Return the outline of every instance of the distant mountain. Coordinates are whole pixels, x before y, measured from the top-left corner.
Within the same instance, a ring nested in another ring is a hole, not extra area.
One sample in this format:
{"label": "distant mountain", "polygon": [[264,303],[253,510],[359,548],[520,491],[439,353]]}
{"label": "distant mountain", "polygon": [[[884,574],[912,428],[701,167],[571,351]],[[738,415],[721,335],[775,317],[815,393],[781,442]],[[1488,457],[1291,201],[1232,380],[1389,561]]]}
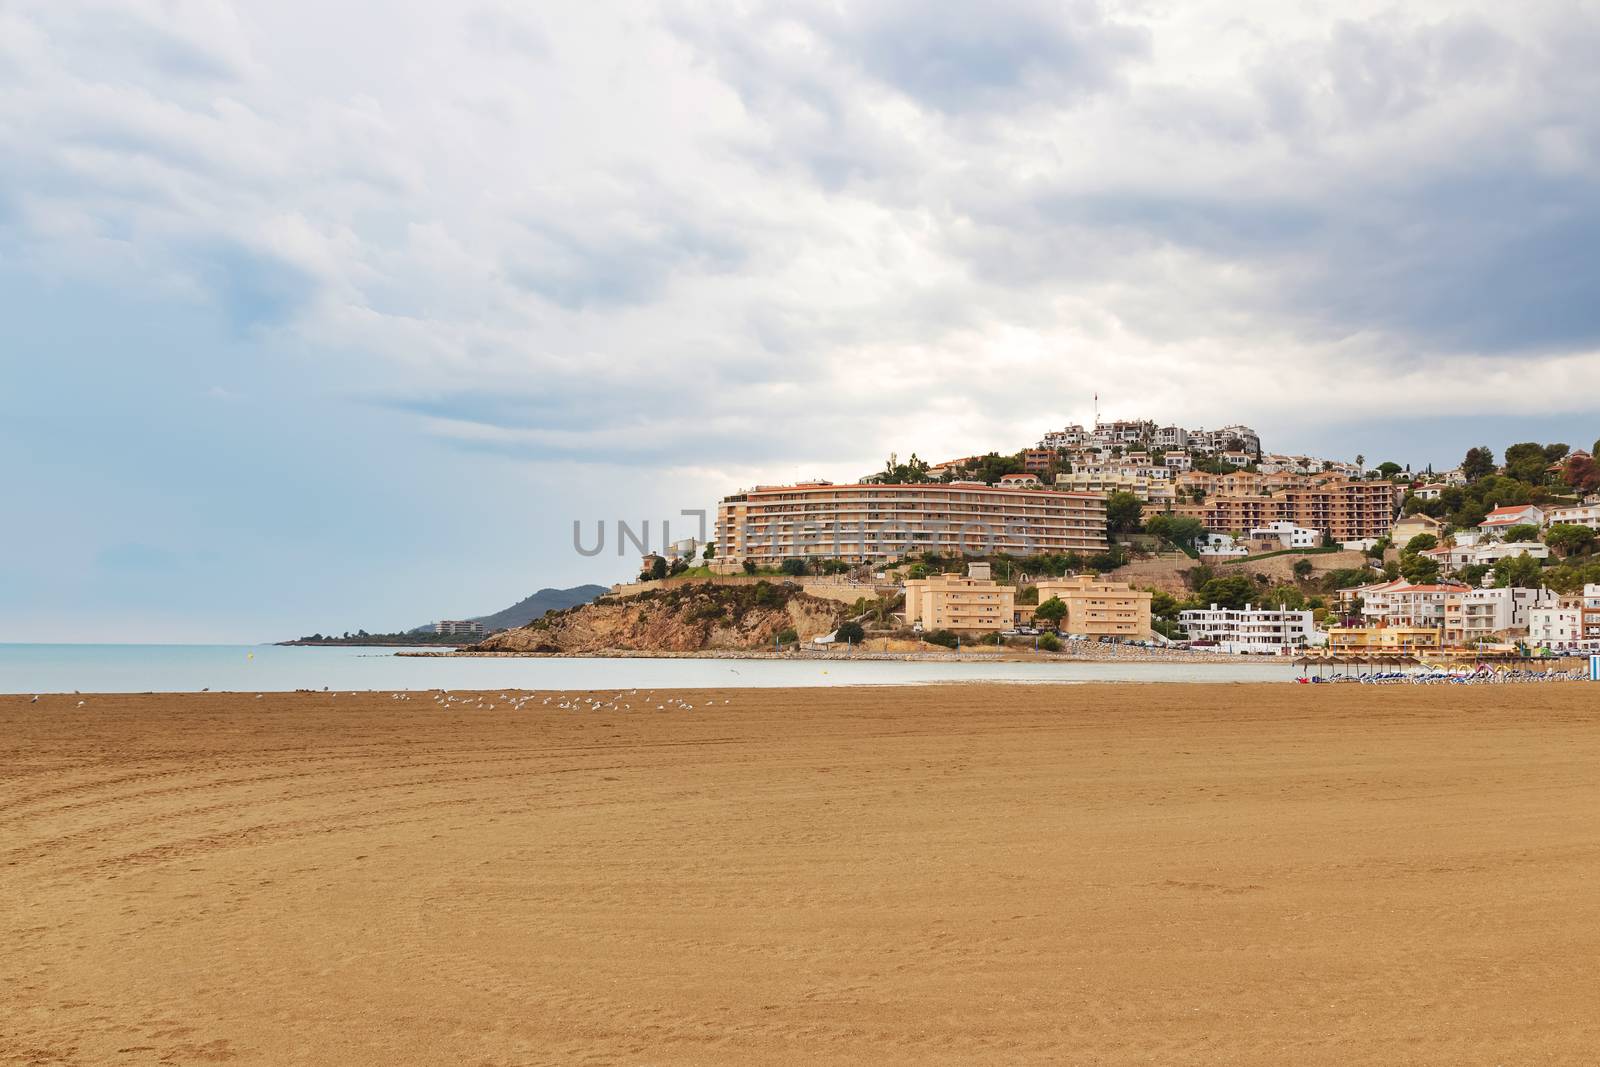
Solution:
{"label": "distant mountain", "polygon": [[[475,617],[471,620],[483,623],[486,632],[523,626],[551,610],[562,610],[590,602],[600,595],[609,591],[608,587],[597,585],[584,585],[565,589],[544,588],[509,607],[489,615]],[[422,630],[432,628],[433,622],[417,629]]]}

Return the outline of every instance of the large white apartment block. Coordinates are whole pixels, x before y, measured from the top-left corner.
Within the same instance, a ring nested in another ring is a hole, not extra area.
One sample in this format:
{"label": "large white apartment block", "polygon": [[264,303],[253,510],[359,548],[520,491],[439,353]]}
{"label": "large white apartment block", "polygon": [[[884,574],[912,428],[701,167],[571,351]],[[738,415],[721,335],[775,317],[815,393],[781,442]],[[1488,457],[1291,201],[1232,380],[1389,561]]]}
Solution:
{"label": "large white apartment block", "polygon": [[1583,609],[1575,605],[1533,608],[1528,613],[1528,639],[1534,644],[1559,649],[1579,647],[1583,641]]}
{"label": "large white apartment block", "polygon": [[1287,654],[1327,642],[1326,633],[1316,630],[1311,611],[1259,608],[1249,605],[1242,609],[1221,608],[1214,604],[1208,609],[1193,609],[1180,612],[1180,622],[1190,640],[1213,642],[1224,652],[1238,654]]}
{"label": "large white apartment block", "polygon": [[1591,529],[1600,530],[1600,503],[1586,503],[1584,504],[1552,508],[1546,513],[1545,520],[1549,526],[1562,525],[1575,525],[1587,527]]}
{"label": "large white apartment block", "polygon": [[1445,644],[1464,647],[1501,640],[1529,628],[1531,611],[1556,607],[1559,598],[1552,591],[1543,589],[1489,588],[1455,594],[1446,599],[1443,640]]}

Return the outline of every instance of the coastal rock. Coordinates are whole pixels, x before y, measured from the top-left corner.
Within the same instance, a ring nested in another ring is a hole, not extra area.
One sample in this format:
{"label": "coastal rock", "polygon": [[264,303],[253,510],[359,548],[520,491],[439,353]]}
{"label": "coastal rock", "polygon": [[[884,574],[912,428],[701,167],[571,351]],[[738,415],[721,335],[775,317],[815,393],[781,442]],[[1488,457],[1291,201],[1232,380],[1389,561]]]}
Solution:
{"label": "coastal rock", "polygon": [[592,653],[610,651],[690,652],[708,650],[747,650],[771,647],[780,634],[791,630],[801,641],[832,632],[849,613],[845,604],[808,595],[797,586],[777,582],[732,586],[705,582],[646,592],[626,598],[610,598],[547,615],[521,628],[495,633],[467,651],[477,652]]}

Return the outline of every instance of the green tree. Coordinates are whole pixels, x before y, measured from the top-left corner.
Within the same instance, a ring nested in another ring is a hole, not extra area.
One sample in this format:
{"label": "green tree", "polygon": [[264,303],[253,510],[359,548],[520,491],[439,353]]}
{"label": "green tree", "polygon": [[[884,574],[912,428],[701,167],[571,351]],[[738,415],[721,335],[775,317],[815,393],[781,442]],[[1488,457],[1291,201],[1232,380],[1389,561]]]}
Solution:
{"label": "green tree", "polygon": [[1195,541],[1204,531],[1204,526],[1198,519],[1162,514],[1152,515],[1144,524],[1146,532],[1159,537],[1180,548],[1193,548]]}
{"label": "green tree", "polygon": [[802,576],[806,574],[808,568],[805,560],[798,558],[789,558],[782,561],[780,568],[781,573],[790,576]]}
{"label": "green tree", "polygon": [[864,628],[858,623],[854,621],[847,621],[840,624],[834,633],[835,641],[853,644],[861,642],[865,637]]}
{"label": "green tree", "polygon": [[1034,612],[1034,617],[1048,624],[1053,627],[1058,626],[1067,613],[1067,606],[1059,597],[1053,596],[1038,605]]}
{"label": "green tree", "polygon": [[756,573],[758,568],[752,559],[746,559],[742,561],[742,568],[747,575],[752,575]]}
{"label": "green tree", "polygon": [[1440,571],[1439,562],[1432,556],[1409,554],[1402,557],[1400,564],[1400,574],[1409,582],[1417,584],[1427,584],[1437,581]]}
{"label": "green tree", "polygon": [[1198,590],[1198,598],[1204,604],[1212,604],[1231,609],[1242,609],[1253,600],[1256,590],[1255,585],[1248,576],[1241,574],[1210,579]]}
{"label": "green tree", "polygon": [[1536,442],[1522,442],[1508,447],[1505,451],[1505,475],[1535,486],[1543,482],[1546,468],[1550,461],[1546,459],[1544,447]]}
{"label": "green tree", "polygon": [[1489,574],[1492,568],[1486,564],[1472,564],[1462,567],[1456,574],[1457,579],[1464,583],[1475,587],[1480,585],[1485,575]]}
{"label": "green tree", "polygon": [[1539,562],[1525,552],[1515,557],[1506,557],[1495,564],[1493,570],[1495,578],[1494,583],[1496,587],[1539,588],[1541,584],[1541,568]]}
{"label": "green tree", "polygon": [[957,647],[959,643],[957,636],[949,630],[937,630],[924,635],[924,640],[929,643],[953,649]]}
{"label": "green tree", "polygon": [[1379,473],[1383,478],[1392,480],[1394,476],[1399,474],[1404,470],[1400,464],[1390,461],[1386,461],[1379,465],[1377,469]]}
{"label": "green tree", "polygon": [[668,574],[668,564],[665,558],[660,556],[653,556],[650,564],[649,573],[650,580],[658,580],[666,578]]}
{"label": "green tree", "polygon": [[1422,533],[1411,538],[1402,550],[1403,554],[1413,554],[1438,548],[1438,539],[1435,535],[1428,533]]}
{"label": "green tree", "polygon": [[1172,595],[1160,590],[1152,591],[1151,612],[1154,617],[1159,618],[1175,619],[1181,610],[1180,602]]}
{"label": "green tree", "polygon": [[1307,605],[1307,598],[1295,585],[1281,584],[1272,587],[1260,596],[1260,603],[1265,606],[1293,610],[1303,610]]}
{"label": "green tree", "polygon": [[1463,474],[1470,483],[1495,472],[1496,467],[1493,453],[1487,446],[1478,446],[1468,450],[1461,464],[1461,469]]}
{"label": "green tree", "polygon": [[716,544],[713,542],[708,542],[704,549],[703,558],[708,561],[716,558]]}
{"label": "green tree", "polygon": [[1141,526],[1142,503],[1134,493],[1123,491],[1114,491],[1107,496],[1106,504],[1107,512],[1107,528],[1114,533],[1129,533],[1138,531]]}
{"label": "green tree", "polygon": [[1544,446],[1544,453],[1547,464],[1553,464],[1565,458],[1570,452],[1570,446],[1565,443],[1552,443]]}
{"label": "green tree", "polygon": [[1558,524],[1551,527],[1545,536],[1545,543],[1554,550],[1566,556],[1590,552],[1596,541],[1596,531],[1588,527],[1574,524]]}
{"label": "green tree", "polygon": [[1062,647],[1061,641],[1053,634],[1044,634],[1039,637],[1037,641],[1037,647],[1042,651],[1054,653],[1060,651]]}
{"label": "green tree", "polygon": [[1503,541],[1510,542],[1537,541],[1540,530],[1538,525],[1525,523],[1511,526],[1506,528],[1503,533]]}

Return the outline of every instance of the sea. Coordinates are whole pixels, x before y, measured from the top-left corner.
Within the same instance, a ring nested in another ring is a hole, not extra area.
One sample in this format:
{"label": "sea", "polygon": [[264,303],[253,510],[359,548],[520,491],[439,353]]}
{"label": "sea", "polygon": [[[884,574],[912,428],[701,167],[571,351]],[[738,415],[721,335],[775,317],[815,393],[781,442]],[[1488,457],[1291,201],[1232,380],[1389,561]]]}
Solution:
{"label": "sea", "polygon": [[0,693],[281,692],[300,690],[358,691],[448,689],[590,690],[628,688],[791,687],[849,685],[892,685],[976,681],[1028,683],[1139,682],[1226,682],[1291,680],[1299,671],[1290,665],[1266,660],[1242,660],[1237,663],[1107,662],[976,662],[602,658],[398,657],[396,648],[250,645],[62,644],[0,644]]}

